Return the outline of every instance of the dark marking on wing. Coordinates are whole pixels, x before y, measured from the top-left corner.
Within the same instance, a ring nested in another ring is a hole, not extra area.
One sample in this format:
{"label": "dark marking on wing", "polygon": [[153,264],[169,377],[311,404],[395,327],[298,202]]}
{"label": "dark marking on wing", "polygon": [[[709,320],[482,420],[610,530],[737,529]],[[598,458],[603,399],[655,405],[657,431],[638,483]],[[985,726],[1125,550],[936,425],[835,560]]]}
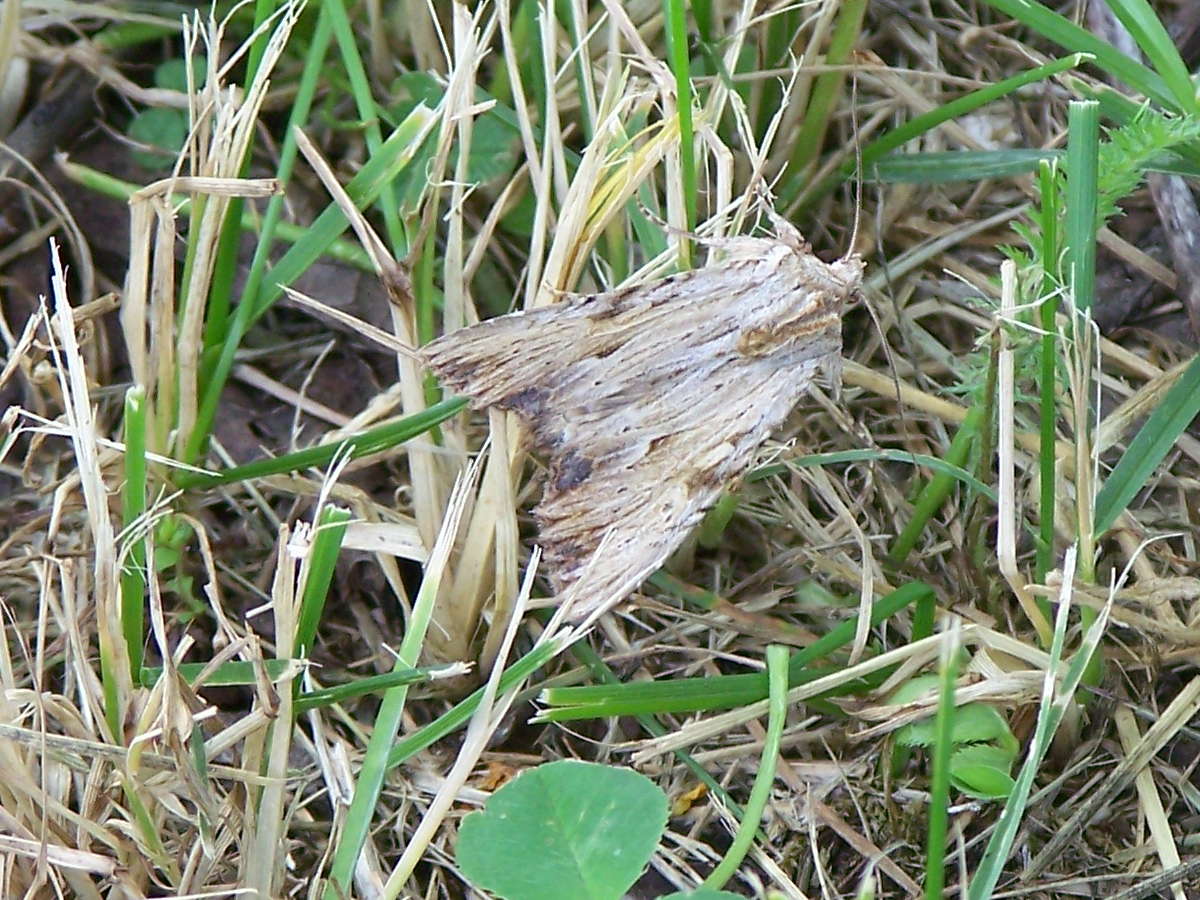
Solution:
{"label": "dark marking on wing", "polygon": [[516,392],[506,397],[502,403],[496,404],[502,408],[510,410],[531,421],[535,420],[542,414],[546,397],[546,392],[543,388],[536,386],[531,386]]}
{"label": "dark marking on wing", "polygon": [[570,450],[556,460],[552,477],[553,488],[559,492],[565,492],[583,483],[592,474],[592,460],[574,450]]}

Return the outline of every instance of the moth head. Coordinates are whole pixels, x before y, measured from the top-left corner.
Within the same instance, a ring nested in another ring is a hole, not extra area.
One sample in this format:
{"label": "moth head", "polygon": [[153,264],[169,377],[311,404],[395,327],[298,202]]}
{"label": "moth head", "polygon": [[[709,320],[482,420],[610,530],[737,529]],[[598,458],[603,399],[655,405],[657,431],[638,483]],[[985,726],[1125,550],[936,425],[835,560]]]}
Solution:
{"label": "moth head", "polygon": [[827,265],[829,273],[833,280],[844,287],[847,296],[856,296],[861,290],[865,265],[862,257],[856,254],[850,254]]}
{"label": "moth head", "polygon": [[853,305],[862,298],[862,287],[864,268],[864,262],[860,256],[853,254],[829,263],[824,262],[811,255],[807,256],[804,266],[812,280],[812,287],[820,288],[817,292],[820,304],[839,315],[848,307]]}
{"label": "moth head", "polygon": [[[836,292],[841,300],[852,300],[860,294],[864,269],[864,262],[858,254],[849,254],[831,264],[819,263],[820,266],[834,283]],[[804,259],[812,258],[812,247],[791,223],[767,207],[766,211],[771,220],[776,233],[776,240]]]}

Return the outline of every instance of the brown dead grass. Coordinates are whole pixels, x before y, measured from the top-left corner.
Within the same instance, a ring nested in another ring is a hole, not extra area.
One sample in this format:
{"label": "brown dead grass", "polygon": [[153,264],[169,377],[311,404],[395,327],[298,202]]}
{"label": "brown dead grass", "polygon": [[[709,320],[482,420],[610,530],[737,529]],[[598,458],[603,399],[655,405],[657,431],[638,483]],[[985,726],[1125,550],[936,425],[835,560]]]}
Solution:
{"label": "brown dead grass", "polygon": [[[116,534],[121,394],[132,379],[147,385],[162,455],[193,418],[203,304],[175,310],[177,220],[168,211],[166,186],[137,195],[125,258],[93,274],[92,249],[105,238],[82,196],[45,160],[9,169],[19,177],[0,248],[7,353],[1,378],[12,436],[4,458],[0,582],[6,640],[0,643],[0,890],[5,897],[231,896],[255,887],[265,896],[315,896],[378,705],[373,698],[305,714],[288,730],[294,668],[252,687],[191,689],[167,677],[153,691],[128,685],[118,734],[105,722],[97,648],[118,635],[116,583],[127,536]],[[186,515],[196,535],[149,588],[150,642],[155,660],[289,659],[302,560],[287,550],[323,489],[352,510],[356,524],[335,581],[312,676],[325,683],[387,671],[462,465],[490,433],[491,448],[448,565],[425,656],[434,661],[478,661],[485,676],[501,649],[533,539],[525,515],[538,490],[538,462],[526,460],[515,420],[464,415],[443,428],[442,447],[423,440],[346,469],[332,488],[311,473],[186,495],[163,490],[148,519]],[[467,184],[477,88],[506,67],[507,18],[430,17],[414,3],[403,36],[365,4],[359,32],[381,97],[396,66],[436,71],[446,90],[430,128],[438,150],[410,227],[437,229],[435,269],[447,329],[505,309],[552,303],[558,291],[609,287],[595,251],[625,237],[624,204],[652,190],[672,227],[682,226],[670,75],[662,61],[659,4],[586,5],[611,17],[593,39],[589,91],[578,94],[570,34],[554,31],[549,68],[564,72],[543,122],[518,103],[520,165],[506,184]],[[1028,738],[1046,654],[997,562],[997,509],[961,494],[944,507],[901,572],[883,565],[888,543],[912,516],[916,469],[882,462],[802,470],[740,488],[739,512],[715,549],[686,544],[670,571],[722,600],[704,616],[650,589],[601,622],[588,639],[623,681],[756,670],[768,639],[805,643],[866,601],[916,578],[932,584],[971,657],[963,690],[1002,709],[1020,740]],[[1188,435],[1100,550],[1098,582],[1130,565],[1134,576],[1116,595],[1105,649],[1107,676],[1048,758],[1000,896],[1108,896],[1194,857],[1195,663],[1200,647],[1194,504],[1200,443]],[[998,299],[999,247],[1030,198],[1027,180],[975,184],[867,186],[855,249],[870,261],[869,303],[847,315],[843,388],[806,397],[764,458],[877,446],[942,456],[968,411],[958,387],[974,345],[995,323],[970,297]],[[762,748],[761,708],[663,720],[671,732],[651,742],[626,719],[560,727],[527,725],[539,687],[587,680],[564,656],[481,735],[447,739],[388,775],[355,890],[376,897],[424,820],[423,849],[402,896],[469,896],[453,865],[454,822],[509,775],[545,759],[578,758],[637,765],[680,805],[638,896],[696,883],[726,846],[731,821],[716,802],[681,800],[695,787],[668,751],[685,747],[735,795],[745,796]],[[904,617],[885,632],[859,635],[882,652],[847,661],[829,687],[889,661],[902,666],[876,693],[840,701],[842,716],[796,701],[763,842],[733,889],[793,896],[848,896],[873,877],[880,897],[913,894],[922,882],[928,776],[919,759],[894,778],[885,771],[891,731],[928,709],[887,707],[890,689],[936,664],[941,636],[910,645]],[[240,382],[228,391],[213,460],[308,445],[330,437],[330,418],[346,432],[426,405],[421,373],[405,354],[385,356],[340,325],[335,335],[304,313],[283,309],[249,337]],[[884,2],[871,10],[855,63],[856,109],[844,95],[817,171],[828,170],[860,143],[972,86],[1010,76],[1039,49],[952,4],[903,16]],[[273,80],[233,100],[211,90],[189,100],[203,122],[181,171],[215,181],[186,184],[208,199],[189,227],[202,257],[190,267],[189,297],[206,296],[216,232],[227,197],[271,188],[235,176],[259,115],[293,90],[299,64],[281,41]],[[714,235],[748,228],[743,192],[758,178],[778,175],[817,67],[807,59],[753,83],[752,104],[782,79],[794,93],[768,146],[743,127],[735,144],[703,130],[704,217]],[[1169,298],[1148,328],[1131,325],[1099,342],[1104,402],[1096,442],[1109,461],[1189,351],[1168,337]],[[922,150],[1059,145],[1067,93],[1056,85],[989,108],[925,137]],[[185,103],[134,87],[118,62],[83,39],[66,51],[57,33],[35,29],[21,45],[33,59],[67,61],[101,78],[110,112],[127,102]],[[416,311],[367,294],[349,300],[345,268],[309,292],[414,344]],[[806,212],[798,224],[827,258],[849,251],[855,196],[842,190]],[[996,816],[996,805],[964,802],[952,809],[953,872],[972,869]],[[44,237],[58,231],[73,276],[51,298],[76,308],[54,324],[28,302],[44,282]],[[1019,419],[1010,449],[1016,478],[1003,516],[1036,509],[1033,421]],[[359,135],[313,124],[309,134],[344,183],[367,153]],[[1140,278],[1164,280],[1136,229],[1105,234],[1103,243]],[[411,696],[403,729],[411,731],[448,707],[443,690]],[[328,200],[306,167],[291,186],[299,222]],[[833,4],[814,4],[795,51],[822,47]],[[1060,459],[1064,523],[1075,496],[1077,461],[1066,429]],[[530,236],[505,231],[500,216],[521,198],[533,208]],[[1030,578],[1032,547],[1018,540],[1011,577]],[[335,116],[357,115],[333,85],[321,96]],[[751,46],[765,34],[762,16],[730,38]],[[649,122],[626,153],[624,127],[645,113]],[[1080,585],[1077,600],[1099,609],[1108,593]],[[1064,841],[1052,860],[1025,867],[1058,834]],[[715,85],[709,119],[737,103]],[[122,288],[120,331],[103,290]],[[1145,198],[1136,196],[1126,222],[1144,221]],[[540,627],[526,619],[517,639],[528,646]],[[1027,585],[1028,596],[1054,596],[1058,586]],[[438,51],[437,27],[448,30],[449,60]],[[634,256],[630,269],[671,265]],[[563,165],[567,150],[582,154],[573,173]],[[596,134],[581,138],[582,109]],[[990,459],[973,470],[992,481]],[[205,768],[191,755],[202,738]]]}

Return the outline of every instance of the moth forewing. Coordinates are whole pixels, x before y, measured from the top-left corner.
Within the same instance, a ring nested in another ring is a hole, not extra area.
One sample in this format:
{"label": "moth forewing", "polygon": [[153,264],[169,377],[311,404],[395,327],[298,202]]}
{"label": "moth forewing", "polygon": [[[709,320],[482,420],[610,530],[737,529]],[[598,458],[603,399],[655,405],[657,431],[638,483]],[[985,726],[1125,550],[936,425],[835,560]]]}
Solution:
{"label": "moth forewing", "polygon": [[570,617],[578,619],[621,601],[666,560],[721,492],[752,463],[759,445],[781,424],[821,366],[840,363],[842,310],[861,290],[863,263],[855,255],[827,265],[816,257],[796,231],[783,223],[776,239],[736,238],[724,244],[724,258],[699,269],[635,287],[571,299],[556,306],[499,317],[443,336],[422,350],[426,362],[448,388],[471,397],[475,407],[493,406],[517,413],[529,428],[534,447],[548,458],[549,476],[536,513],[544,565],[556,592],[577,598]]}

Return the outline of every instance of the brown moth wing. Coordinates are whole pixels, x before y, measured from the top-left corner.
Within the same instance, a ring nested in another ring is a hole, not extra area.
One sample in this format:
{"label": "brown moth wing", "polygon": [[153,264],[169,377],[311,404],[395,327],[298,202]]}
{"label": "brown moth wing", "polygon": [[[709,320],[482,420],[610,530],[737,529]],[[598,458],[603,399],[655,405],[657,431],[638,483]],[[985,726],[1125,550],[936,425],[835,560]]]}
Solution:
{"label": "brown moth wing", "polygon": [[860,290],[862,265],[856,257],[825,265],[792,232],[777,240],[742,238],[726,244],[733,249],[720,263],[641,286],[574,299],[552,307],[500,317],[440,338],[422,350],[428,363],[450,389],[472,396],[475,407],[494,406],[516,412],[529,426],[535,447],[549,458],[549,481],[536,512],[545,567],[558,594],[581,582],[575,618],[620,601],[665,561],[727,484],[752,462],[756,448],[782,422],[819,367],[839,359],[841,307]]}

